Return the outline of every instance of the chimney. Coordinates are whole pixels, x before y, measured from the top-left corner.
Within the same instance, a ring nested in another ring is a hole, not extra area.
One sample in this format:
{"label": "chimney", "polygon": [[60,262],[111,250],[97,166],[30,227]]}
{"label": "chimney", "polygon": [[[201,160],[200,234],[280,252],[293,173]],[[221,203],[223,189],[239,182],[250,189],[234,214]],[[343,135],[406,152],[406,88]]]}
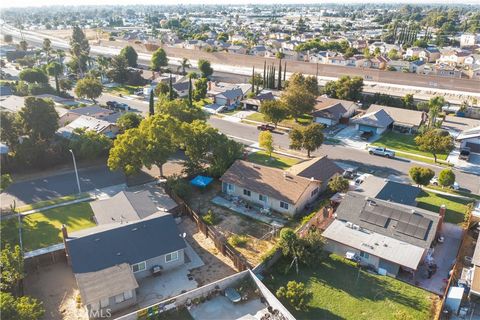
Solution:
{"label": "chimney", "polygon": [[65,248],[65,252],[68,266],[69,265],[71,265],[71,261],[69,255],[67,243],[68,235],[68,234],[65,223],[64,225],[63,223],[61,228],[63,241]]}
{"label": "chimney", "polygon": [[445,217],[446,211],[446,206],[443,204],[442,204],[439,210],[439,221],[437,227],[437,232],[436,230],[437,236],[441,230],[443,222]]}

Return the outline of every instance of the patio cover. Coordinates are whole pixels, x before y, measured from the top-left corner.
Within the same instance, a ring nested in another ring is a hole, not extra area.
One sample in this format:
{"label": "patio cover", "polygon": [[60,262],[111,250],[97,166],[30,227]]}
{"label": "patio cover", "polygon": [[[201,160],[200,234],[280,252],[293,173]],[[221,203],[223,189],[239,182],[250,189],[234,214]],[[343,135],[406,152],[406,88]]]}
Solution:
{"label": "patio cover", "polygon": [[195,186],[204,188],[210,184],[213,180],[213,178],[199,175],[190,181],[191,184]]}

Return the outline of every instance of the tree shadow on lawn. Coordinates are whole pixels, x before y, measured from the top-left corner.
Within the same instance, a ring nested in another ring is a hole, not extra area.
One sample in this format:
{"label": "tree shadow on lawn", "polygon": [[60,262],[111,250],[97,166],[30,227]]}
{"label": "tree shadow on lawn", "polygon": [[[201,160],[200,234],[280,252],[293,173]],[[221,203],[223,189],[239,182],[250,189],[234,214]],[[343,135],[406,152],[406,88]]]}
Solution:
{"label": "tree shadow on lawn", "polygon": [[[351,263],[341,260],[342,258],[334,256],[334,258],[328,257],[318,266],[314,268],[310,268],[306,266],[299,266],[299,274],[295,274],[295,268],[291,268],[287,274],[284,273],[292,262],[287,259],[282,259],[275,266],[275,270],[271,277],[266,278],[270,288],[274,288],[273,293],[281,286],[285,286],[288,281],[294,280],[304,282],[312,290],[314,294],[325,294],[321,288],[323,285],[331,291],[338,291],[343,292],[354,299],[367,302],[383,301],[388,300],[420,312],[425,310],[420,300],[418,302],[418,296],[409,296],[405,289],[407,285],[395,279],[391,278],[372,275],[364,271],[359,269]],[[301,319],[303,314],[305,318],[312,317],[312,307],[308,311],[299,312]],[[330,311],[319,308],[320,314]],[[315,291],[315,286],[321,287]],[[422,290],[413,287],[411,288],[415,290]],[[328,318],[327,314],[324,318]],[[395,281],[398,281],[397,286]]]}
{"label": "tree shadow on lawn", "polygon": [[52,245],[62,243],[61,231],[53,224],[46,221],[36,221],[34,222],[26,222],[22,223],[22,235],[25,252],[47,247]]}

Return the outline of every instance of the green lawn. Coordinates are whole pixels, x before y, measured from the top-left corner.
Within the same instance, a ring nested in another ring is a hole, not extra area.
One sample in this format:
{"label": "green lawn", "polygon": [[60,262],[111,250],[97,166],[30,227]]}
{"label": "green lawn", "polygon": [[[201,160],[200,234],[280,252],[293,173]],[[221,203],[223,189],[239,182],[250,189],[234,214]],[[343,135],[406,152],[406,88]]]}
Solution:
{"label": "green lawn", "polygon": [[114,87],[108,87],[104,89],[108,92],[110,92],[125,95],[129,95],[134,94],[135,91],[139,89],[143,88],[143,86],[121,85]]}
{"label": "green lawn", "polygon": [[259,164],[281,169],[286,169],[301,161],[295,158],[288,157],[274,153],[272,154],[272,158],[270,159],[267,153],[263,151],[259,151],[254,153],[249,154],[248,161],[253,162]]}
{"label": "green lawn", "polygon": [[[374,145],[406,152],[424,156],[428,157],[433,159],[433,154],[419,150],[414,140],[415,136],[413,135],[402,134],[394,132],[389,132],[384,134],[380,139],[373,143]],[[440,160],[446,160],[449,154],[438,154],[437,157]]]}
{"label": "green lawn", "polygon": [[380,320],[399,319],[395,315],[402,312],[409,316],[401,319],[432,319],[431,310],[433,299],[439,299],[433,294],[390,277],[375,275],[360,270],[351,263],[336,255],[330,255],[324,262],[313,268],[308,268],[304,266],[299,266],[299,274],[292,268],[285,274],[290,262],[286,260],[280,260],[274,267],[273,273],[265,278],[266,285],[275,293],[280,286],[284,286],[289,281],[293,280],[303,282],[312,295],[307,311],[299,311],[286,304],[287,308],[292,312],[296,319],[315,319]]}
{"label": "green lawn", "polygon": [[432,192],[422,191],[417,199],[417,207],[438,213],[441,205],[444,204],[447,209],[445,219],[446,223],[447,222],[458,224],[462,224],[464,220],[465,213],[467,209],[467,205],[474,201],[470,200],[466,200],[450,196],[438,194]]}
{"label": "green lawn", "polygon": [[419,156],[412,155],[408,153],[400,152],[396,151],[396,156],[399,157],[417,161],[431,164],[442,165],[451,167],[454,165],[447,162],[443,160],[437,159],[437,163],[435,163],[434,158],[426,158]]}
{"label": "green lawn", "polygon": [[[297,122],[292,118],[286,119],[282,121],[277,125],[290,128],[292,128],[298,125],[307,125],[312,123],[313,117],[309,115],[305,114],[298,118],[298,122]],[[265,122],[264,116],[262,113],[256,112],[246,117],[247,120],[262,122]]]}
{"label": "green lawn", "polygon": [[20,213],[35,209],[41,208],[53,205],[71,201],[78,199],[86,198],[89,197],[88,193],[81,193],[83,194],[71,195],[65,196],[48,200],[36,202],[36,203],[23,206],[16,208],[16,212],[20,212]]}
{"label": "green lawn", "polygon": [[204,99],[197,101],[193,101],[193,105],[194,105],[198,107],[202,107],[208,104],[209,104],[213,103],[213,99],[209,98],[204,98]]}
{"label": "green lawn", "polygon": [[480,200],[480,195],[475,194],[465,191],[459,190],[455,190],[451,188],[449,188],[438,186],[432,185],[428,185],[427,188],[444,192],[456,195],[458,195],[471,198],[476,200]]}
{"label": "green lawn", "polygon": [[[66,225],[69,232],[77,231],[83,229],[95,226],[95,224],[92,220],[93,212],[88,201],[56,208],[28,215],[22,221],[22,238],[25,251],[29,251],[42,248],[62,242],[61,229],[62,224]],[[18,244],[18,227],[16,218],[5,219],[1,220],[2,248],[7,242],[13,245]]]}

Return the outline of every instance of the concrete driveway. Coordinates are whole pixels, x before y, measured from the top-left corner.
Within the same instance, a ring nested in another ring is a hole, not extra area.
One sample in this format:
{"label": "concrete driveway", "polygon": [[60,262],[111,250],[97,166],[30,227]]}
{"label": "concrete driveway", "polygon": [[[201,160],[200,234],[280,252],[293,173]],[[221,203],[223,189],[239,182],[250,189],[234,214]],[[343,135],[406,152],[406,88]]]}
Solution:
{"label": "concrete driveway", "polygon": [[459,148],[455,148],[449,155],[447,158],[447,161],[453,164],[454,164],[455,168],[459,169],[460,170],[478,175],[480,175],[480,154],[475,153],[471,153],[468,161],[462,160],[459,159],[459,155],[460,151]]}
{"label": "concrete driveway", "polygon": [[365,150],[368,144],[373,142],[380,138],[380,135],[375,135],[371,137],[368,141],[361,140],[361,133],[353,126],[348,126],[342,130],[337,133],[333,138],[340,140],[343,145],[356,149]]}
{"label": "concrete driveway", "polygon": [[260,302],[260,299],[251,300],[246,302],[232,303],[230,300],[223,296],[218,296],[189,310],[190,313],[195,320],[208,320],[212,319],[231,320],[235,320],[239,319],[246,320],[261,319],[263,315],[268,313],[266,305]]}

